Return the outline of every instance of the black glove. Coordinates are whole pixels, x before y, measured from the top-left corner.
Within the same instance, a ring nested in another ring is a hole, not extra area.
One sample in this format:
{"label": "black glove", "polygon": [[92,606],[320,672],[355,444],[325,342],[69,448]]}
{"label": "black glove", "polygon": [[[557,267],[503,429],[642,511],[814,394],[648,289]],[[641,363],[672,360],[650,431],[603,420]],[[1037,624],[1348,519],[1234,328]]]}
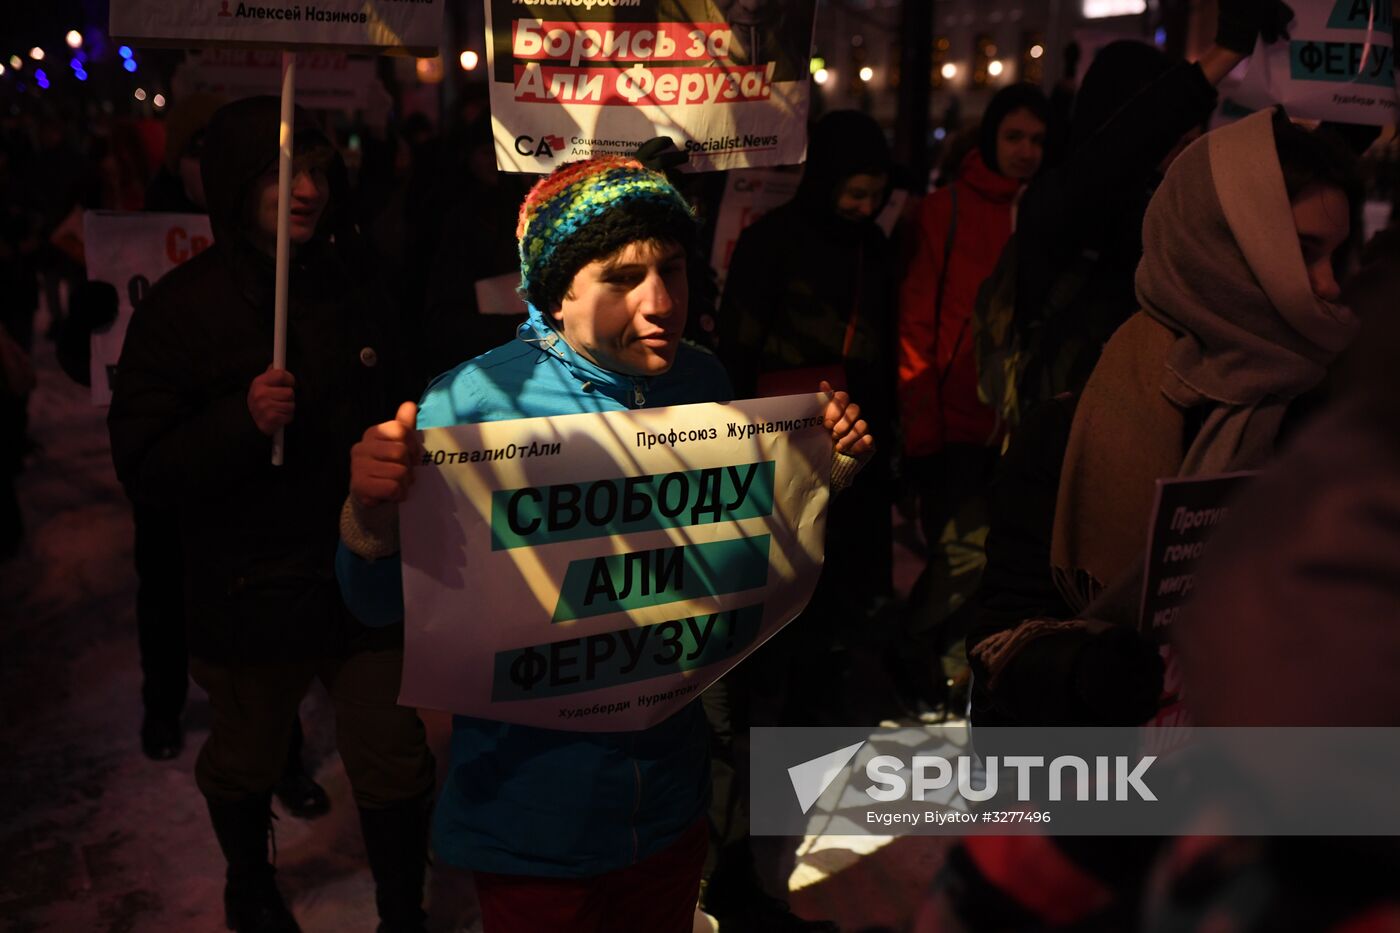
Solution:
{"label": "black glove", "polygon": [[1215,41],[1216,45],[1242,55],[1249,55],[1254,50],[1256,39],[1261,38],[1268,44],[1288,37],[1287,28],[1294,15],[1292,9],[1281,0],[1220,0]]}
{"label": "black glove", "polygon": [[107,328],[116,320],[118,313],[118,296],[116,290],[110,283],[95,280],[79,284],[70,298],[68,315],[60,322],[55,341],[57,359],[65,373],[79,385],[90,385],[90,341],[93,333]]}
{"label": "black glove", "polygon": [[1274,2],[1265,4],[1265,15],[1260,24],[1260,36],[1266,44],[1272,44],[1281,40],[1286,41],[1290,38],[1288,30],[1295,16],[1293,9],[1286,3],[1281,0],[1274,0]]}
{"label": "black glove", "polygon": [[638,148],[634,155],[646,167],[654,171],[665,173],[687,162],[689,154],[677,148],[673,140],[668,137],[653,137]]}
{"label": "black glove", "polygon": [[1087,638],[1080,650],[1073,674],[1073,691],[1086,712],[1086,721],[1107,726],[1136,726],[1148,720],[1157,712],[1163,689],[1164,666],[1157,646],[1147,641],[1133,629],[1117,625],[1109,626]]}
{"label": "black glove", "polygon": [[82,339],[87,339],[91,334],[112,324],[118,315],[118,296],[114,286],[105,281],[93,280],[81,284],[74,291],[69,304],[70,309],[69,322]]}

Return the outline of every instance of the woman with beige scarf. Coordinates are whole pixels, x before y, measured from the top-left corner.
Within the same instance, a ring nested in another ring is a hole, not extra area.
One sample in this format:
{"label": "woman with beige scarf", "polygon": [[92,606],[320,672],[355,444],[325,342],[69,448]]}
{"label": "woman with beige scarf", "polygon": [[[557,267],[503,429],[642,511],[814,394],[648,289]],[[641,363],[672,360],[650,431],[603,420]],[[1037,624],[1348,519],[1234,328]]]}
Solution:
{"label": "woman with beige scarf", "polygon": [[1058,398],[1028,423],[1009,451],[993,495],[993,521],[981,619],[968,641],[974,676],[973,716],[979,724],[1136,724],[1152,716],[1161,690],[1162,667],[1155,648],[1137,635],[1135,614],[1155,479],[1258,468],[1269,459],[1286,417],[1325,377],[1328,365],[1354,338],[1357,322],[1351,311],[1336,303],[1340,290],[1333,272],[1333,257],[1348,239],[1359,199],[1352,158],[1326,135],[1294,127],[1281,112],[1262,112],[1200,138],[1175,161],[1150,204],[1143,227],[1144,254],[1135,279],[1140,310],[1114,334],[1079,399]]}

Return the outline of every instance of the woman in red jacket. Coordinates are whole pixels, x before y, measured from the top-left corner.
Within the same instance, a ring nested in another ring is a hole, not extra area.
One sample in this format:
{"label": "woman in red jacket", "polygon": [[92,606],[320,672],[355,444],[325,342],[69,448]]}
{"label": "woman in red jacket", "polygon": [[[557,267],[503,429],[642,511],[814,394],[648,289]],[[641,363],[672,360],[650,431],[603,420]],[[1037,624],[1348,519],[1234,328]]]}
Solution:
{"label": "woman in red jacket", "polygon": [[991,274],[1014,227],[1015,206],[1022,190],[1040,168],[1049,122],[1049,103],[1036,86],[1016,83],[995,94],[984,113],[977,146],[964,157],[954,182],[929,195],[920,206],[914,252],[901,284],[899,308],[899,391],[907,470],[920,492],[920,520],[928,550],[928,565],[911,595],[908,634],[932,636],[925,652],[906,642],[892,652],[896,677],[910,700],[940,701],[943,676],[935,657],[960,634],[946,621],[974,590],[981,569],[985,522],[979,502],[995,461],[1000,431],[995,412],[979,400],[971,329],[974,303],[981,284]]}

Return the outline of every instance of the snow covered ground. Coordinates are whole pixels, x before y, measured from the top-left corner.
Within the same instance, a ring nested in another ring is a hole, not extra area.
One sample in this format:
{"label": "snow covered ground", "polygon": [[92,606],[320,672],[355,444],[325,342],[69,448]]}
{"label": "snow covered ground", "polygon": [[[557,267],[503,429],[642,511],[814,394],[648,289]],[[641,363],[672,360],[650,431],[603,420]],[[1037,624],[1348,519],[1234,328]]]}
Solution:
{"label": "snow covered ground", "polygon": [[[87,390],[68,382],[52,358],[52,345],[41,338],[35,348],[40,383],[30,402],[32,450],[18,486],[28,530],[20,554],[0,567],[0,864],[0,928],[18,931],[222,930],[222,863],[193,776],[194,757],[207,732],[208,702],[193,684],[186,713],[186,748],[175,761],[152,762],[140,753],[138,734],[141,717],[129,508],[112,471],[102,410],[90,405]],[[333,719],[327,698],[316,686],[303,705],[307,759],[333,799],[332,813],[309,823],[283,815],[276,823],[278,878],[305,930],[370,931],[375,927],[372,886],[344,771],[333,749]],[[893,840],[807,839],[794,880],[794,906],[802,915],[835,919],[848,931],[876,924],[903,926],[942,859],[942,840],[912,838]],[[429,885],[430,926],[438,931],[466,929],[475,916],[468,880],[459,873],[439,871]],[[441,765],[445,763],[446,716],[424,714]]]}

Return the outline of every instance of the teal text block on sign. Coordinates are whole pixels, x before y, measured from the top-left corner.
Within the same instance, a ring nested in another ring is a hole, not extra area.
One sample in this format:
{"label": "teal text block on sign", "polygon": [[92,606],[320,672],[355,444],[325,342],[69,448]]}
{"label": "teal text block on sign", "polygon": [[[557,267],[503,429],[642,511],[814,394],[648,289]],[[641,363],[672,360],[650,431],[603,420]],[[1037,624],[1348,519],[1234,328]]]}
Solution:
{"label": "teal text block on sign", "polygon": [[775,461],[768,461],[651,475],[493,491],[492,496],[492,550],[502,550],[637,532],[739,520],[772,515],[774,497]]}
{"label": "teal text block on sign", "polygon": [[498,652],[493,665],[492,700],[498,702],[537,699],[623,685],[692,670],[727,659],[747,649],[755,641],[762,622],[764,608],[761,603],[697,616],[670,620],[647,626],[632,626],[615,631]]}
{"label": "teal text block on sign", "polygon": [[711,596],[733,593],[765,586],[768,576],[771,535],[763,535],[721,541],[607,555],[570,562],[551,621],[560,622]]}

